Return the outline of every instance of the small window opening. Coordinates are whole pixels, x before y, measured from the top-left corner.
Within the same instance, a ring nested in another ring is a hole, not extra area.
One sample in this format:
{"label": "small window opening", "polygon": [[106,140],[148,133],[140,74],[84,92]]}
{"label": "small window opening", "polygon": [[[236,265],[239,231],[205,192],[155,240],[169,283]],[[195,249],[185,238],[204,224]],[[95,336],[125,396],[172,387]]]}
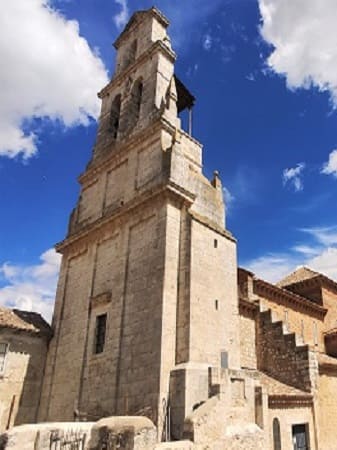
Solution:
{"label": "small window opening", "polygon": [[129,54],[129,64],[131,64],[135,61],[136,57],[137,49],[137,40],[134,40],[131,45],[130,47]]}
{"label": "small window opening", "polygon": [[103,352],[105,343],[106,332],[106,328],[107,314],[103,314],[96,317],[95,339],[95,345],[94,350],[95,354],[98,354]]}
{"label": "small window opening", "polygon": [[218,310],[219,308],[219,301],[217,300],[215,300],[215,309]]}
{"label": "small window opening", "polygon": [[317,324],[315,321],[313,324],[313,331],[314,345],[317,346],[318,344],[318,335]]}
{"label": "small window opening", "polygon": [[0,343],[0,375],[2,375],[3,374],[5,370],[5,366],[8,349],[8,344],[6,343]]}
{"label": "small window opening", "polygon": [[120,121],[121,98],[120,94],[115,97],[115,98],[112,103],[111,107],[110,118],[110,130],[115,140],[117,137]]}
{"label": "small window opening", "polygon": [[256,386],[258,387],[255,387],[255,423],[262,429],[264,428],[263,411],[263,402],[262,389],[260,386]]}
{"label": "small window opening", "polygon": [[143,90],[143,86],[142,82],[138,82],[136,86],[135,92],[136,98],[135,98],[136,116],[138,120],[140,112]]}
{"label": "small window opening", "polygon": [[216,239],[214,239],[214,248],[218,248],[218,240]]}
{"label": "small window opening", "polygon": [[281,438],[280,427],[280,423],[278,418],[274,418],[273,421],[273,450],[281,450]]}

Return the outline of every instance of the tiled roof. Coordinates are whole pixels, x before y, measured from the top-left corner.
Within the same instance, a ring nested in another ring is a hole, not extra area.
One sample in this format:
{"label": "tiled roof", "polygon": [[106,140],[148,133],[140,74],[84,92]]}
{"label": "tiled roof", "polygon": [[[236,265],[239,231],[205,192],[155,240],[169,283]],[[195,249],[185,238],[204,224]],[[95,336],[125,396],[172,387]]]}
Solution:
{"label": "tiled roof", "polygon": [[33,312],[23,311],[15,309],[0,307],[0,328],[9,328],[38,334],[51,335],[51,328],[48,323],[44,320],[40,314]]}
{"label": "tiled roof", "polygon": [[277,283],[275,284],[280,287],[285,287],[295,283],[310,279],[315,277],[320,276],[320,273],[316,272],[311,269],[307,267],[303,266],[293,272]]}

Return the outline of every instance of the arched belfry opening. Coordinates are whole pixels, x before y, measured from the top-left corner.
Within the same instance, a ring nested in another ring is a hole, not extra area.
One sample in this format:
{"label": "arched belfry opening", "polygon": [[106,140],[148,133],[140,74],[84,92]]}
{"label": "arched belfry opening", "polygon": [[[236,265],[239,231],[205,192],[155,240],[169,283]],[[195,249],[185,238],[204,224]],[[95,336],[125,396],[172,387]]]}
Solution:
{"label": "arched belfry opening", "polygon": [[121,101],[121,95],[119,94],[117,95],[116,95],[111,104],[110,117],[109,129],[112,135],[113,139],[117,139],[120,121]]}
{"label": "arched belfry opening", "polygon": [[143,82],[142,78],[138,78],[134,83],[132,87],[130,97],[128,109],[128,129],[135,127],[139,119],[140,115],[143,95]]}
{"label": "arched belfry opening", "polygon": [[[181,120],[182,118],[183,125],[188,134],[192,136],[192,128],[193,124],[192,121],[193,117],[192,113],[195,102],[195,98],[190,92],[187,88],[175,74],[174,79],[176,87],[177,95],[177,111]],[[186,111],[188,112],[187,117],[182,114]]]}

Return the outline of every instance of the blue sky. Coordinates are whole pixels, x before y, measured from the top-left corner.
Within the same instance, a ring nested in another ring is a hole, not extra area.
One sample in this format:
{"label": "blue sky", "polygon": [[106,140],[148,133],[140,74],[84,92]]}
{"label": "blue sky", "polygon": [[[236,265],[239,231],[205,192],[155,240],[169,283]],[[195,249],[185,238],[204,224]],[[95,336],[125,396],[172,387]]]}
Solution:
{"label": "blue sky", "polygon": [[[204,144],[204,171],[210,178],[215,169],[220,171],[227,203],[227,226],[238,239],[239,262],[267,280],[276,281],[299,265],[307,265],[337,280],[337,216],[336,212],[337,178],[337,39],[335,31],[337,8],[335,0],[308,0],[213,0],[209,3],[202,0],[159,0],[156,4],[171,20],[170,33],[178,58],[175,71],[197,98],[194,114],[194,136]],[[152,2],[145,0],[10,0],[3,9],[0,19],[0,52],[2,64],[0,75],[0,192],[1,204],[0,239],[0,304],[38,310],[50,318],[60,257],[53,251],[53,245],[64,237],[69,214],[78,197],[77,176],[82,172],[90,156],[95,136],[99,106],[96,94],[112,75],[115,53],[111,45],[134,10],[152,7]]]}

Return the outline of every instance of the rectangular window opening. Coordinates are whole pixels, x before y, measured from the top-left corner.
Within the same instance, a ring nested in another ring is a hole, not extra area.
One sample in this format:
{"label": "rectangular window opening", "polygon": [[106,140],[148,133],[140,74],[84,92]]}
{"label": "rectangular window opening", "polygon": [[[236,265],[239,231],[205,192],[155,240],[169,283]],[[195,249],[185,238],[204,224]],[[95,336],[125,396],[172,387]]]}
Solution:
{"label": "rectangular window opening", "polygon": [[318,344],[318,333],[317,324],[315,321],[313,324],[313,335],[314,345],[317,346]]}
{"label": "rectangular window opening", "polygon": [[292,431],[294,450],[310,450],[310,446],[309,441],[310,443],[309,432],[309,424],[305,424],[293,425],[292,427]]}
{"label": "rectangular window opening", "polygon": [[218,240],[216,239],[214,239],[214,248],[218,248]]}
{"label": "rectangular window opening", "polygon": [[215,309],[218,310],[219,308],[219,301],[217,300],[215,300]]}
{"label": "rectangular window opening", "polygon": [[106,328],[107,314],[103,314],[96,317],[95,339],[94,353],[97,354],[102,353],[104,349],[106,333]]}

